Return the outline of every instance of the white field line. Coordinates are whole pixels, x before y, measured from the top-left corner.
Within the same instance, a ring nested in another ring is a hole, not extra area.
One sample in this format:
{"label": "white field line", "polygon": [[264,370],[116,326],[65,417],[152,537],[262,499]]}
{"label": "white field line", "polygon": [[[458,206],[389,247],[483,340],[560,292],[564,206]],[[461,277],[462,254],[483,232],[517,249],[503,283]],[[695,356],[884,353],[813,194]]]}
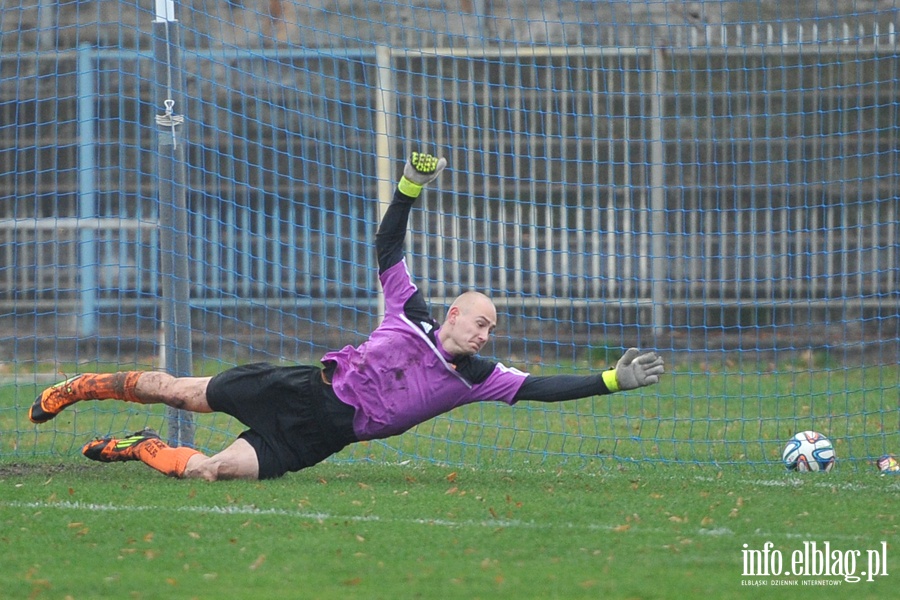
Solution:
{"label": "white field line", "polygon": [[[892,483],[885,485],[869,485],[860,483],[835,481],[830,479],[830,474],[818,473],[806,473],[804,474],[797,474],[780,479],[730,479],[722,483],[748,485],[760,487],[801,487],[806,485],[829,490],[833,488],[851,491],[882,491],[893,492],[900,491],[900,475],[878,475],[878,477],[897,478]],[[697,481],[713,483],[720,482],[718,478],[707,476],[697,476],[693,478]]]}
{"label": "white field line", "polygon": [[[555,530],[581,530],[623,534],[627,533],[676,534],[675,530],[644,527],[636,523],[630,523],[627,529],[620,525],[560,523],[541,523],[511,519],[459,520],[416,518],[386,518],[375,515],[339,515],[321,512],[313,512],[271,508],[263,509],[251,506],[191,506],[169,507],[146,505],[116,505],[66,501],[54,502],[42,502],[0,501],[0,507],[18,509],[45,510],[66,510],[92,512],[155,512],[163,513],[168,512],[215,515],[262,516],[275,516],[322,523],[328,521],[420,525],[453,528],[492,528]],[[792,539],[815,540],[821,538],[821,534],[803,533],[772,533],[757,529],[751,533],[741,535],[741,540],[746,536],[768,540],[779,539]],[[726,527],[683,529],[678,535],[725,536],[736,536],[734,532]],[[843,534],[829,534],[828,539],[861,539],[862,536]]]}
{"label": "white field line", "polygon": [[[721,479],[711,475],[695,475],[689,478],[699,482],[744,485],[756,487],[780,487],[791,488],[809,485],[818,488],[830,490],[834,488],[841,490],[856,491],[895,492],[900,491],[900,474],[890,474],[872,473],[873,478],[893,481],[887,484],[871,484],[852,482],[842,482],[838,480],[840,473],[798,473],[775,467],[784,476],[769,479],[748,477]],[[668,472],[663,465],[655,465],[651,474],[649,469],[645,471],[635,471],[634,476],[643,480],[664,479],[668,481],[684,481],[687,477],[681,474]],[[492,472],[502,475],[516,475],[518,471],[511,469],[479,469],[472,467],[464,467],[438,464],[437,466],[451,469],[462,470],[468,468],[473,471]],[[576,471],[580,477],[603,479],[609,475],[603,470],[593,470],[584,469]],[[385,466],[408,468],[412,461],[407,460],[399,462],[389,462],[379,463]],[[556,476],[552,470],[534,469],[532,473],[544,473],[551,477]]]}
{"label": "white field line", "polygon": [[250,506],[188,506],[176,507],[100,504],[67,501],[53,502],[30,502],[0,501],[2,507],[40,510],[53,509],[95,512],[168,512],[220,515],[263,516],[277,516],[308,521],[323,522],[328,521],[390,523],[439,526],[452,528],[461,527],[516,528],[550,529],[554,528],[611,531],[616,527],[596,524],[578,525],[571,523],[539,523],[527,521],[504,519],[474,520],[459,520],[412,518],[408,519],[384,518],[377,515],[338,515],[321,512],[312,512],[270,508],[266,509]]}

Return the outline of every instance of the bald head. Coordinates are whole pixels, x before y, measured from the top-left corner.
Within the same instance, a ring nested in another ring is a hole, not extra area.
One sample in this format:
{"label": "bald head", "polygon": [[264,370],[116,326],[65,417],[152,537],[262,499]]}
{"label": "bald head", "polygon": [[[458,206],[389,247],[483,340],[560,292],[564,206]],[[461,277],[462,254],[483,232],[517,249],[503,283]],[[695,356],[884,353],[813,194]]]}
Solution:
{"label": "bald head", "polygon": [[444,348],[453,355],[468,355],[475,354],[485,345],[497,323],[497,313],[493,302],[484,294],[474,291],[470,291],[462,294],[452,303],[444,322],[439,332],[439,337]]}
{"label": "bald head", "polygon": [[489,297],[477,291],[467,291],[459,296],[451,305],[451,310],[455,307],[465,314],[473,311],[482,313],[490,316],[492,322],[496,325],[496,309],[493,303]]}

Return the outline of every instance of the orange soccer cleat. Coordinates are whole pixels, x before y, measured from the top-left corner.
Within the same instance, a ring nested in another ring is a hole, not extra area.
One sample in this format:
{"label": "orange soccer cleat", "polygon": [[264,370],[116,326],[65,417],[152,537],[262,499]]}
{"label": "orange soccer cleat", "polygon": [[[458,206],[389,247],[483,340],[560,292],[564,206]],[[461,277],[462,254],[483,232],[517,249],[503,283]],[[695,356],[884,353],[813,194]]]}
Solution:
{"label": "orange soccer cleat", "polygon": [[78,375],[65,380],[46,389],[37,397],[29,411],[29,419],[34,423],[40,424],[49,421],[70,405],[83,400],[119,399],[134,402],[139,402],[135,394],[135,387],[138,379],[143,373],[139,371]]}
{"label": "orange soccer cleat", "polygon": [[[148,441],[160,439],[158,434],[150,429],[145,429],[119,440],[111,437],[103,438],[98,438],[85,445],[82,449],[82,454],[89,459],[101,462],[135,461],[142,460],[139,454],[140,446]],[[162,442],[157,442],[162,446]]]}
{"label": "orange soccer cleat", "polygon": [[36,398],[29,412],[29,419],[34,423],[43,423],[50,420],[65,408],[81,399],[76,393],[75,383],[84,376],[79,375],[60,382],[46,389]]}

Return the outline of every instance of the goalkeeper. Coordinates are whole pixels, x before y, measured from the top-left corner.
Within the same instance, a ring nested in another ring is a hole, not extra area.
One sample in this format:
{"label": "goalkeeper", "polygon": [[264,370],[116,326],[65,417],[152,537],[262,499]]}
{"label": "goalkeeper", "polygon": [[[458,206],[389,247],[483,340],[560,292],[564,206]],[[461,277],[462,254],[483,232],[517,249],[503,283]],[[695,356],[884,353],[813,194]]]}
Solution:
{"label": "goalkeeper", "polygon": [[192,448],[168,446],[149,428],[123,438],[99,438],[84,445],[82,454],[100,462],[140,461],[171,477],[209,479],[272,479],[316,464],[354,442],[395,436],[427,420],[465,404],[482,401],[500,401],[511,405],[522,400],[557,402],[629,390],[656,383],[664,370],[663,358],[654,353],[629,348],[612,369],[593,375],[534,376],[477,355],[497,325],[497,311],[489,297],[474,291],[465,292],[453,302],[441,324],[431,317],[424,296],[412,282],[403,251],[410,210],[424,187],[439,177],[447,160],[415,151],[409,160],[376,234],[376,251],[385,304],[384,320],[364,343],[324,354],[321,366],[278,366],[262,363],[237,366],[212,377],[175,377],[156,371],[79,375],[50,387],[37,397],[28,414],[33,423],[45,423],[74,403],[85,400],[115,399],[144,404],[161,404],[198,413],[224,412],[248,427],[230,446],[210,457]]}

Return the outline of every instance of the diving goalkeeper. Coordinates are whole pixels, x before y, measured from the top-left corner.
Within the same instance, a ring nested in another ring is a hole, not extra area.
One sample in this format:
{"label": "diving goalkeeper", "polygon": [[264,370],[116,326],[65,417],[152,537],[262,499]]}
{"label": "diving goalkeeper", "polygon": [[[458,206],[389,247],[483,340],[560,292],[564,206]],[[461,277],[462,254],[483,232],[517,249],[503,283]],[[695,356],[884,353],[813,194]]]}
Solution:
{"label": "diving goalkeeper", "polygon": [[478,356],[497,324],[497,311],[489,297],[474,291],[465,292],[453,302],[441,324],[431,317],[425,298],[411,280],[403,250],[410,210],[424,187],[438,178],[447,164],[445,159],[413,152],[376,233],[376,252],[385,305],[384,319],[363,344],[324,354],[320,366],[279,366],[261,363],[233,367],[212,377],[174,377],[163,372],[143,371],[79,375],[46,389],[33,403],[28,416],[35,423],[45,423],[78,401],[114,399],[143,404],[161,404],[197,413],[226,412],[248,428],[219,454],[207,456],[192,448],[168,446],[149,428],[122,438],[99,438],[86,444],[81,451],[87,458],[101,462],[140,461],[169,476],[210,480],[231,479],[271,479],[312,466],[354,442],[391,437],[462,405],[483,401],[500,401],[511,405],[521,400],[557,402],[628,390],[657,383],[664,370],[664,360],[654,352],[629,348],[612,369],[592,375],[535,376]]}

